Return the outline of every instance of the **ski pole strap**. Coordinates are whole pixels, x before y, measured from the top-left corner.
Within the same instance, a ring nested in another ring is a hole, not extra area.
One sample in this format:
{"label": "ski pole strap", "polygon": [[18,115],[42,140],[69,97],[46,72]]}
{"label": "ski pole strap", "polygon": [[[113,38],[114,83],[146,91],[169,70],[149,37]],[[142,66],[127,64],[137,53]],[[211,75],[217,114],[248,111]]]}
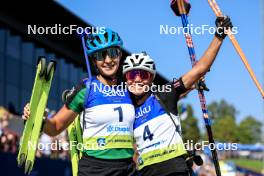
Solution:
{"label": "ski pole strap", "polygon": [[171,9],[174,11],[175,15],[180,16],[182,15],[180,14],[184,14],[188,15],[191,7],[190,2],[189,4],[188,0],[172,0],[171,3]]}
{"label": "ski pole strap", "polygon": [[196,89],[199,90],[209,91],[211,89],[209,89],[203,79],[202,81],[201,78],[196,84]]}
{"label": "ski pole strap", "polygon": [[177,126],[172,116],[171,115],[170,111],[169,110],[162,100],[160,99],[156,93],[153,93],[155,97],[161,106],[165,111],[168,115],[173,123],[175,127],[177,133],[178,132],[181,136],[181,132],[180,127],[178,124]]}

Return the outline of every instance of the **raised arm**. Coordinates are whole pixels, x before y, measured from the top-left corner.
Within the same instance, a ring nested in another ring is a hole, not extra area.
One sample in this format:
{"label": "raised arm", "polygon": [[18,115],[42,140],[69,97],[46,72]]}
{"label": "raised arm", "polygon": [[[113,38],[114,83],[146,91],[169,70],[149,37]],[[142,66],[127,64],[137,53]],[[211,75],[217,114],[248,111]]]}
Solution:
{"label": "raised arm", "polygon": [[233,27],[231,21],[229,17],[218,17],[216,21],[217,30],[213,39],[209,47],[201,58],[195,65],[191,70],[182,76],[182,81],[186,89],[190,89],[201,77],[205,75],[210,68],[214,61],[216,57],[224,39],[226,35],[224,31]]}
{"label": "raised arm", "polygon": [[185,87],[187,89],[191,88],[191,86],[197,82],[201,77],[205,75],[210,68],[214,61],[218,52],[223,41],[223,40],[220,39],[216,37],[215,36],[209,47],[206,51],[202,57],[191,70],[182,76],[182,80]]}

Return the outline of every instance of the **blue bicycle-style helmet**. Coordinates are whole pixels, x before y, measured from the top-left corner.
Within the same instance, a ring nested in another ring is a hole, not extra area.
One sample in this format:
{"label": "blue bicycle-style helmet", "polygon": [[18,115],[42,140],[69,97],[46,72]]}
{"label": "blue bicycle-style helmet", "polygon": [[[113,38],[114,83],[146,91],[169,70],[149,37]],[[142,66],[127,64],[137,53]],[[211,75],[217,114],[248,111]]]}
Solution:
{"label": "blue bicycle-style helmet", "polygon": [[116,46],[121,47],[123,46],[123,42],[119,35],[115,32],[110,29],[106,28],[105,27],[105,32],[103,33],[90,34],[90,35],[86,42],[87,54],[90,55],[98,51],[109,47]]}

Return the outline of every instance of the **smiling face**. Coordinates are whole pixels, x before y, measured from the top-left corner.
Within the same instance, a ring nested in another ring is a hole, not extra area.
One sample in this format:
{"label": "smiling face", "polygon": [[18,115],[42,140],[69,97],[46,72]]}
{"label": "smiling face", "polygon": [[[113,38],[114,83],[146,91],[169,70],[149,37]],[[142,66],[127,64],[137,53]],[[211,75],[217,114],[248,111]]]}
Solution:
{"label": "smiling face", "polygon": [[125,74],[127,81],[129,91],[135,95],[135,96],[139,96],[143,95],[148,92],[153,81],[153,75],[150,73],[144,70],[131,70]]}
{"label": "smiling face", "polygon": [[120,60],[120,56],[114,58],[110,58],[107,54],[105,57],[105,59],[98,61],[99,60],[94,60],[94,62],[99,71],[99,73],[105,75],[103,76],[111,77],[115,77],[119,67]]}

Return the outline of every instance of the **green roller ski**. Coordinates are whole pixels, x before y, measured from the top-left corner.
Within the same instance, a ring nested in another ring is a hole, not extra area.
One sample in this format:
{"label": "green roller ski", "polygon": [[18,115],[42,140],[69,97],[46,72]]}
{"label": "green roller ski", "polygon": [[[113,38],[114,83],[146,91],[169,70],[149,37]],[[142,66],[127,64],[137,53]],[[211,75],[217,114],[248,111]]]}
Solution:
{"label": "green roller ski", "polygon": [[[80,115],[78,115],[75,119],[69,126],[67,129],[69,139],[70,143],[70,150],[72,169],[72,174],[73,176],[77,176],[78,174],[78,167],[79,159],[81,158],[82,152],[78,150],[77,145],[77,144],[82,143],[82,131],[80,125]],[[62,102],[65,103],[67,98],[67,96],[70,91],[71,90],[65,90],[62,94]]]}
{"label": "green roller ski", "polygon": [[43,79],[41,97],[40,95],[40,100],[37,107],[36,108],[36,115],[35,119],[31,137],[28,149],[28,154],[25,165],[25,174],[29,174],[32,171],[35,159],[36,149],[37,151],[37,145],[39,140],[40,132],[43,120],[43,115],[46,107],[51,84],[55,69],[55,62],[53,61],[51,61],[47,67],[47,70],[45,75],[45,79]]}
{"label": "green roller ski", "polygon": [[[78,168],[79,156],[79,152],[77,148],[77,144],[76,142],[78,141],[77,138],[76,123],[75,125],[76,121],[76,120],[72,122],[67,129],[71,147],[70,153],[71,157],[72,170],[72,174],[73,176],[77,176],[78,174]],[[76,119],[80,117],[78,115],[78,117]]]}
{"label": "green roller ski", "polygon": [[[83,144],[82,129],[81,130],[80,119],[80,114],[75,120],[75,124],[77,139],[77,143],[79,143]],[[79,150],[79,158],[83,157],[82,156],[82,151]]]}
{"label": "green roller ski", "polygon": [[[23,133],[23,137],[21,142],[21,146],[17,160],[19,166],[24,166],[25,170],[25,174],[29,174],[32,170],[34,164],[38,141],[43,120],[43,116],[46,106],[51,85],[51,84],[55,69],[55,61],[51,61],[46,68],[46,63],[44,58],[41,58],[39,62],[38,67],[39,69],[39,63],[44,69],[44,75],[37,73],[32,93],[30,104],[30,111],[31,111],[29,120],[27,120],[25,128]],[[40,72],[41,74],[41,69]]]}
{"label": "green roller ski", "polygon": [[35,105],[37,105],[40,99],[41,91],[43,80],[46,70],[46,61],[44,58],[40,58],[37,65],[37,70],[35,78],[34,84],[30,101],[30,106],[31,112],[29,120],[27,120],[21,139],[20,144],[19,151],[17,159],[18,165],[20,167],[24,166],[26,160],[28,147],[28,142],[30,139],[32,130],[34,123],[36,111],[36,107],[34,108]]}

